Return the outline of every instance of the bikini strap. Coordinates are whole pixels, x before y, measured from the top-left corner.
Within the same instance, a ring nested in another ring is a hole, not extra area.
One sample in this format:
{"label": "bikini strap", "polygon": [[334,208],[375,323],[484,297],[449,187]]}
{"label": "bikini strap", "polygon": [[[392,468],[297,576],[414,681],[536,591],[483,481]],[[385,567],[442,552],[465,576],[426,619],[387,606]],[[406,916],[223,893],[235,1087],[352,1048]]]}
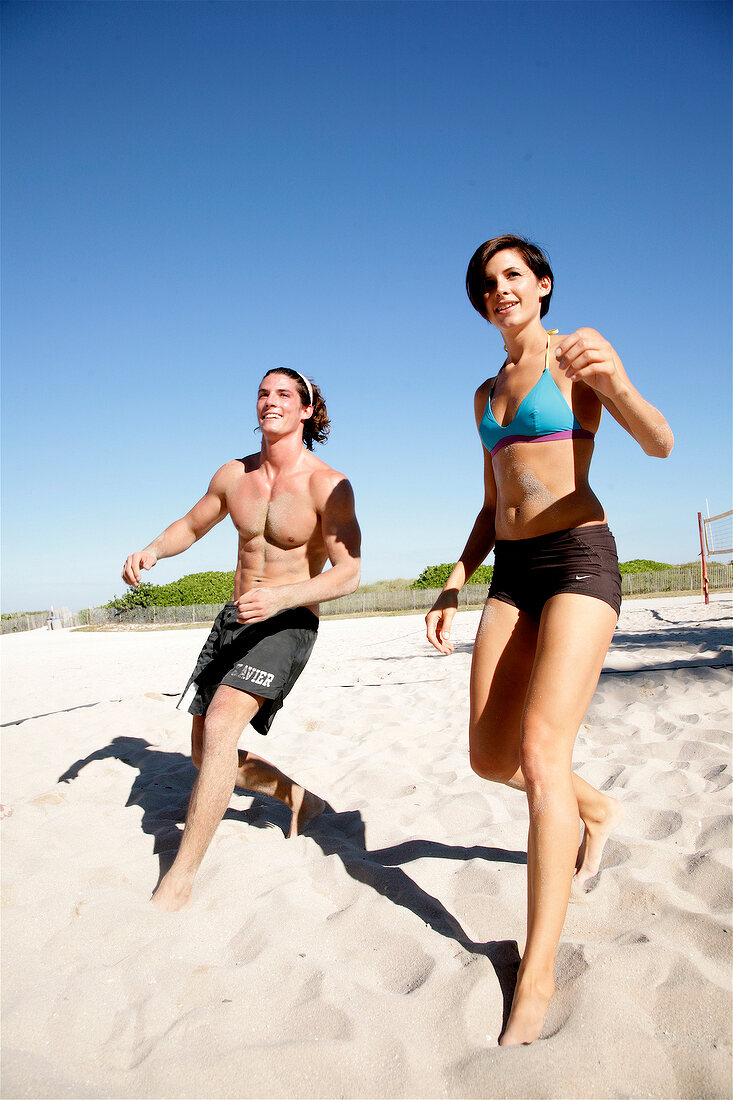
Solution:
{"label": "bikini strap", "polygon": [[497,375],[494,379],[494,382],[491,388],[489,396],[489,405],[493,397],[496,383],[498,379],[498,375],[505,367],[508,361],[508,357],[507,357],[497,373]]}
{"label": "bikini strap", "polygon": [[549,365],[550,337],[558,333],[559,329],[547,330],[547,337],[545,357],[545,361],[544,365],[546,370],[548,369]]}

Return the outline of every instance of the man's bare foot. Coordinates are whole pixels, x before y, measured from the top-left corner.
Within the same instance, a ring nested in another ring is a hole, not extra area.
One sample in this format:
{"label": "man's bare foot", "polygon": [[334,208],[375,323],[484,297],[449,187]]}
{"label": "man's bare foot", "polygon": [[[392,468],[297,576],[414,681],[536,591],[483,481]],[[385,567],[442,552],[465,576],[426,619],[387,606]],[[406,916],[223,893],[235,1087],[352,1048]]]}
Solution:
{"label": "man's bare foot", "polygon": [[170,870],[161,881],[152,898],[153,905],[162,911],[172,912],[181,910],[189,906],[193,883],[193,877],[183,876],[173,876]]}
{"label": "man's bare foot", "polygon": [[293,784],[292,795],[292,811],[291,824],[288,836],[290,838],[298,836],[309,823],[322,813],[325,807],[325,801],[299,785]]}
{"label": "man's bare foot", "polygon": [[606,802],[605,815],[602,820],[584,821],[584,831],[578,854],[574,884],[575,888],[582,887],[590,879],[598,873],[605,844],[610,834],[623,819],[625,812],[624,806],[613,798],[607,797]]}
{"label": "man's bare foot", "polygon": [[499,1039],[499,1045],[504,1046],[531,1044],[540,1034],[549,1002],[554,992],[554,984],[543,985],[519,981],[515,991],[512,1006],[507,1025]]}

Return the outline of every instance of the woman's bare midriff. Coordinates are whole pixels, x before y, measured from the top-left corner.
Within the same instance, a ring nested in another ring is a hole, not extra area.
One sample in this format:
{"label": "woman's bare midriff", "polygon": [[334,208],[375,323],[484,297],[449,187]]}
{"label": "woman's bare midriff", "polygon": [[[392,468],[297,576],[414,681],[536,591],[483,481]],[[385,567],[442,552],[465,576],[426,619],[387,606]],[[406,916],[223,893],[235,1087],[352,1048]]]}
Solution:
{"label": "woman's bare midriff", "polygon": [[546,442],[516,443],[503,448],[493,459],[493,469],[497,492],[495,523],[496,540],[513,540],[531,538],[577,527],[605,522],[606,516],[602,505],[591,489],[587,478],[593,447],[592,440],[558,440]]}

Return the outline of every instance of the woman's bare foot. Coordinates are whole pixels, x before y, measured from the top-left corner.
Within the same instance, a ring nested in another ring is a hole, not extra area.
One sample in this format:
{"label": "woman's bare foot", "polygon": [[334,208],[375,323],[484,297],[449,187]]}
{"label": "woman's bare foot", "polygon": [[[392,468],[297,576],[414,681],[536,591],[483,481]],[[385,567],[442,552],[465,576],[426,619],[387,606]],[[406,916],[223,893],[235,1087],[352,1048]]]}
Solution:
{"label": "woman's bare foot", "polygon": [[605,844],[610,834],[623,819],[625,812],[624,806],[613,798],[606,797],[605,814],[594,820],[584,820],[584,831],[578,854],[574,883],[575,887],[581,887],[598,873]]}
{"label": "woman's bare foot", "polygon": [[292,795],[292,810],[291,823],[288,837],[291,838],[299,835],[309,823],[322,813],[325,807],[325,801],[299,785],[293,784]]}
{"label": "woman's bare foot", "polygon": [[540,1034],[549,1002],[554,992],[554,983],[531,983],[525,980],[518,980],[507,1025],[499,1039],[499,1045],[504,1046],[531,1044]]}
{"label": "woman's bare foot", "polygon": [[162,911],[172,912],[181,910],[189,906],[194,877],[184,876],[174,876],[171,869],[162,879],[152,898],[153,905]]}

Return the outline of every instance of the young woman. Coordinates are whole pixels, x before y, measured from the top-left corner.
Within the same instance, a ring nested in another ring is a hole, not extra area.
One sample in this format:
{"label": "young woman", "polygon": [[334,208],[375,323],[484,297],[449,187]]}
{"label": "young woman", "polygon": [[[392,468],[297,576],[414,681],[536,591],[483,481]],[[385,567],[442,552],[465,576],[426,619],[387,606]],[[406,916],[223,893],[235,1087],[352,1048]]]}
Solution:
{"label": "young woman", "polygon": [[[507,356],[497,375],[483,383],[475,394],[475,417],[484,448],[484,501],[460,559],[426,619],[428,640],[443,654],[453,651],[450,635],[459,590],[492,548],[496,551],[494,573],[475,642],[470,683],[470,760],[478,775],[526,792],[529,808],[527,937],[510,1014],[500,1044],[530,1043],[539,1036],[554,986],[554,961],[574,875],[580,884],[597,873],[605,840],[624,813],[619,803],[594,789],[570,769],[578,728],[592,697],[620,610],[621,590],[615,544],[602,506],[589,485],[588,473],[603,406],[652,456],[666,457],[674,440],[665,418],[633,387],[614,348],[596,331],[584,327],[565,337],[543,327],[554,284],[548,260],[534,244],[510,235],[486,241],[475,253],[467,269],[467,291],[474,308],[501,333]],[[579,851],[579,817],[585,827]]]}

